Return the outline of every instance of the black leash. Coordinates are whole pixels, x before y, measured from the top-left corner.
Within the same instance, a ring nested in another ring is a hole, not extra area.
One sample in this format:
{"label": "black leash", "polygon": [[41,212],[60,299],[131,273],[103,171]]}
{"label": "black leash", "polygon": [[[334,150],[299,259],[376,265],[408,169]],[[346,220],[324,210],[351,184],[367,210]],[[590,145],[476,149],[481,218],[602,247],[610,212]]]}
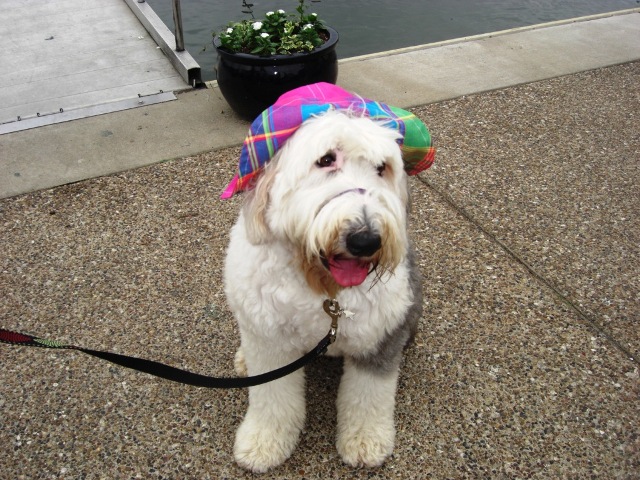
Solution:
{"label": "black leash", "polygon": [[332,320],[330,331],[318,344],[314,349],[296,361],[275,370],[251,377],[212,377],[194,373],[149,360],[103,351],[94,350],[72,345],[66,345],[62,343],[4,329],[0,329],[0,343],[22,346],[67,350],[76,350],[92,356],[106,360],[115,364],[169,380],[189,385],[208,388],[244,388],[263,384],[285,376],[301,368],[326,352],[330,344],[335,341],[337,329],[337,322],[343,311],[336,300],[325,300],[323,307]]}

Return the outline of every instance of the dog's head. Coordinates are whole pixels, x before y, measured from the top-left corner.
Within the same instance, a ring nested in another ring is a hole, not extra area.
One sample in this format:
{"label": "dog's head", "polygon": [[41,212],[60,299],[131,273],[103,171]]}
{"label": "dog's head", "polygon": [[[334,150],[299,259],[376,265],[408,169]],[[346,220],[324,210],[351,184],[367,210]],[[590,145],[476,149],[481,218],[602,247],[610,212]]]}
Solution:
{"label": "dog's head", "polygon": [[369,274],[381,275],[394,269],[406,254],[408,245],[406,222],[408,203],[407,179],[398,142],[399,132],[363,116],[356,116],[343,111],[331,111],[306,121],[278,152],[268,165],[246,200],[243,213],[249,238],[253,243],[284,242],[292,246],[292,253],[305,271],[307,280],[315,290],[334,295],[338,289],[362,284]]}

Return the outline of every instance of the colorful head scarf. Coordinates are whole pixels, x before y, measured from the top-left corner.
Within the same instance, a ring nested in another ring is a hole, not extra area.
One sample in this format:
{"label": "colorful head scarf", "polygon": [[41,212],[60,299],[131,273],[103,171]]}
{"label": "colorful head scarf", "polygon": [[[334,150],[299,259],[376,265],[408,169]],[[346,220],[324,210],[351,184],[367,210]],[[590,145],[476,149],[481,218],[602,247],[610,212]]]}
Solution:
{"label": "colorful head scarf", "polygon": [[332,109],[339,109],[366,116],[377,121],[384,121],[386,126],[398,130],[402,137],[398,140],[407,175],[414,175],[430,167],[434,161],[435,149],[431,144],[431,137],[424,123],[414,115],[408,111],[354,95],[337,86],[327,83],[317,83],[295,89],[284,94],[270,107],[254,120],[243,144],[239,163],[238,172],[220,197],[226,199],[243,190],[248,190],[254,187],[257,179],[266,164],[284,144],[289,137],[308,119]]}

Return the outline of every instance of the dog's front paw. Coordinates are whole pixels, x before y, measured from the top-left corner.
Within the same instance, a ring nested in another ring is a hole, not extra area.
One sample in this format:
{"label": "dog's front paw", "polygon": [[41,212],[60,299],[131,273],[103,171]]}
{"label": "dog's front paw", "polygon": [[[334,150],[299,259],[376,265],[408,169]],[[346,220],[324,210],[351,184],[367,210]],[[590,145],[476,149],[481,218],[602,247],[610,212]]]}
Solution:
{"label": "dog's front paw", "polygon": [[337,442],[337,449],[344,462],[354,467],[376,467],[382,465],[385,461],[393,452],[395,437],[395,430],[393,425],[378,425],[372,428],[351,429],[347,428],[343,431],[339,431]]}
{"label": "dog's front paw", "polygon": [[256,473],[262,473],[283,463],[292,453],[298,441],[300,429],[292,426],[268,424],[264,422],[256,421],[246,417],[237,432],[234,448],[234,455],[237,462],[241,467]]}

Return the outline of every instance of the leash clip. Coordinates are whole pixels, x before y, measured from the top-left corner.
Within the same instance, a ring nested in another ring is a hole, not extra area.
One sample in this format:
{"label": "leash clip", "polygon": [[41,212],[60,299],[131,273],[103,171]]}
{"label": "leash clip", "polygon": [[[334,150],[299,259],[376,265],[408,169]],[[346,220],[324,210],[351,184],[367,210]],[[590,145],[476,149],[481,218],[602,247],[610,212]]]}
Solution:
{"label": "leash clip", "polygon": [[331,327],[329,335],[330,340],[330,344],[334,343],[336,339],[338,323],[338,320],[344,312],[344,310],[340,308],[338,301],[334,299],[326,299],[323,303],[323,307],[325,311],[332,319],[331,323]]}

